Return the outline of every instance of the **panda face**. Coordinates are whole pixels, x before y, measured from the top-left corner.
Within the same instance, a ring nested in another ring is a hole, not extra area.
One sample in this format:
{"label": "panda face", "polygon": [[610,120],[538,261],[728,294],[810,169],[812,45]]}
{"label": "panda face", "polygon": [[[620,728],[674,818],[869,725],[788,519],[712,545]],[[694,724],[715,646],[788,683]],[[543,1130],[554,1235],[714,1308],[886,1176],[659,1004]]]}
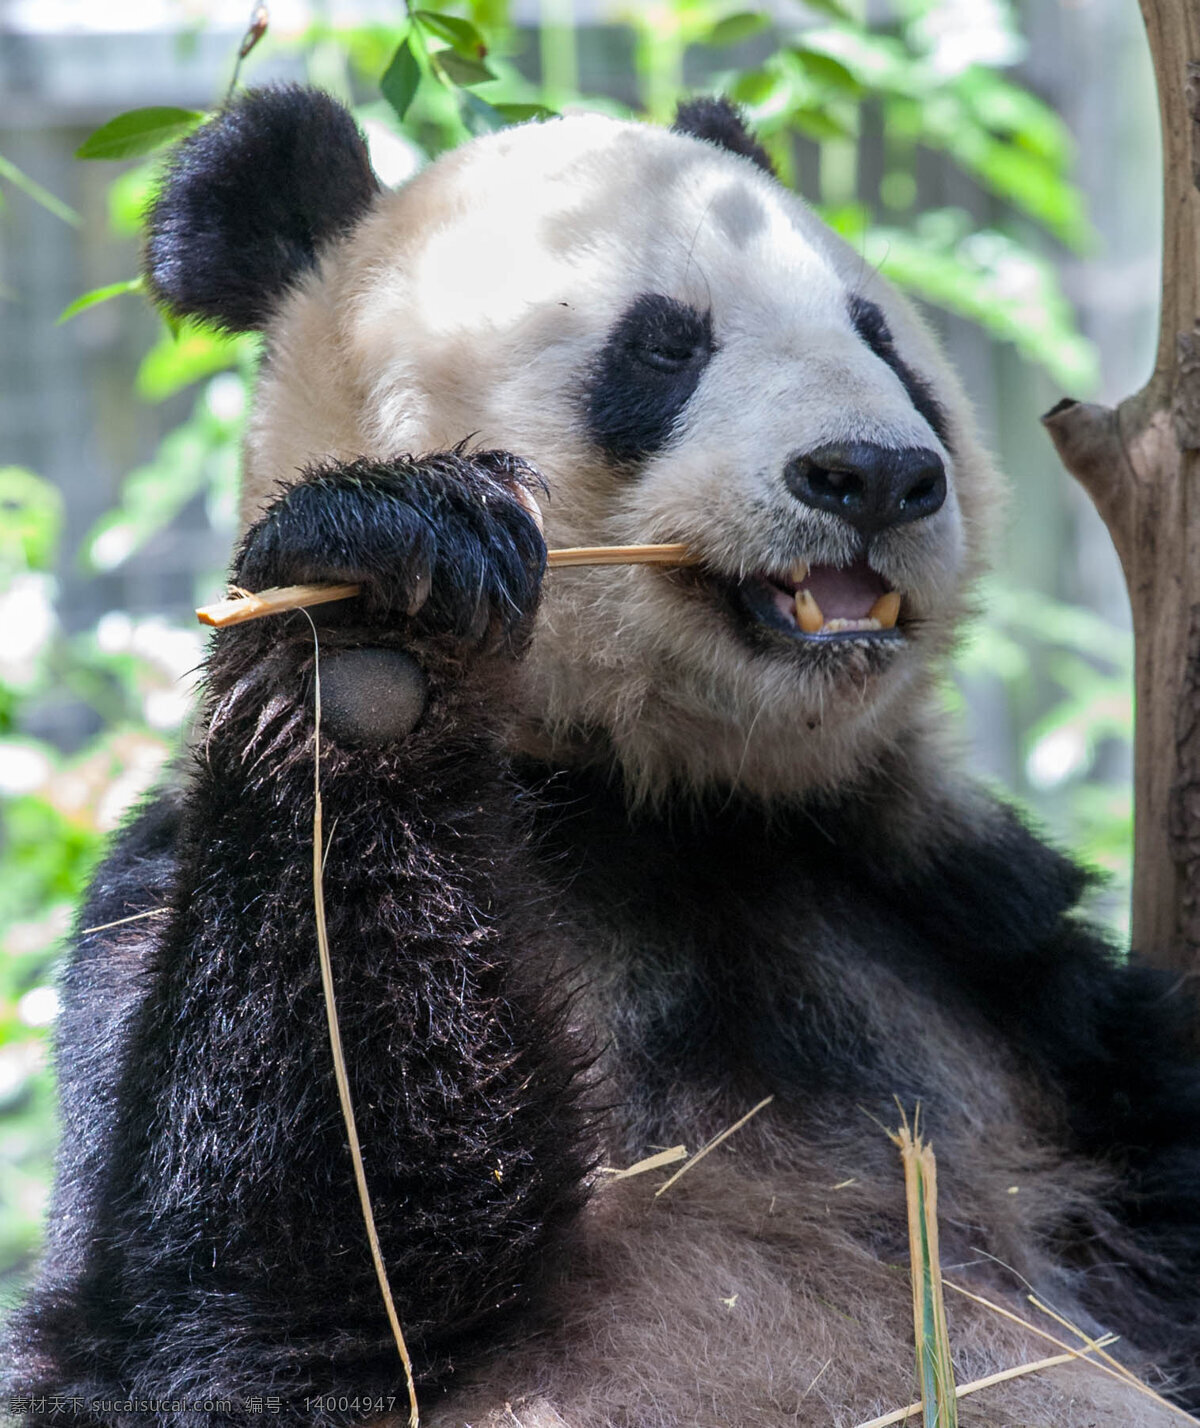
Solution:
{"label": "panda face", "polygon": [[922,717],[932,667],[947,645],[978,557],[980,511],[995,498],[957,386],[909,310],[804,205],[748,160],[690,136],[587,116],[505,131],[445,157],[376,207],[291,295],[267,330],[269,356],[249,445],[248,516],[282,480],[316,459],[438,450],[464,441],[510,450],[533,463],[547,479],[546,540],[554,546],[685,542],[700,558],[696,566],[554,570],[548,577],[538,634],[529,660],[523,746],[567,756],[614,750],[633,788],[650,795],[676,784],[742,786],[766,798],[843,780]]}

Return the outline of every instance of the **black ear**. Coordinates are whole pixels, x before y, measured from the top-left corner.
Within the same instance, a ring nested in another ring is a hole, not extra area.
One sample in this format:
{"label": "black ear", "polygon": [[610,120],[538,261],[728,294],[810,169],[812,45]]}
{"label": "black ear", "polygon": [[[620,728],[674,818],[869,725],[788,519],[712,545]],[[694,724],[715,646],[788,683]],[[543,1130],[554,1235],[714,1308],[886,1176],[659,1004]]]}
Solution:
{"label": "black ear", "polygon": [[314,263],[320,246],[352,227],[365,214],[379,191],[364,141],[350,114],[327,94],[301,86],[280,86],[244,93],[188,137],[174,151],[148,218],[143,268],[153,297],[177,317],[196,317],[235,332],[262,328],[282,294]]}
{"label": "black ear", "polygon": [[775,177],[774,168],[766,152],[749,129],[741,112],[733,102],[722,96],[697,98],[680,103],[672,127],[674,131],[712,142],[725,149],[748,158],[768,173]]}

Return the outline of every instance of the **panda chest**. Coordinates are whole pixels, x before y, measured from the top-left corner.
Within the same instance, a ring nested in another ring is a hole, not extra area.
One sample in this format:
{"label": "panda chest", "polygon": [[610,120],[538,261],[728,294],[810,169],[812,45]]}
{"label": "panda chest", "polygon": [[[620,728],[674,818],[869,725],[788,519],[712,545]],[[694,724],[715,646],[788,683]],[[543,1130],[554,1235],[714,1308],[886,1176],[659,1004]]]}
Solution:
{"label": "panda chest", "polygon": [[891,1124],[898,1103],[939,1117],[945,1127],[1018,1117],[1009,1056],[969,1004],[947,981],[942,962],[884,898],[861,884],[854,859],[841,859],[829,844],[815,857],[810,849],[734,830],[626,827],[588,829],[565,893],[569,918],[579,930],[577,975],[587,1019],[623,1118],[629,1154],[680,1140],[680,1117],[698,1119],[695,1135],[713,1133],[767,1096],[776,1098],[771,1117],[785,1116],[803,1135],[827,1125],[869,1125],[863,1112]]}

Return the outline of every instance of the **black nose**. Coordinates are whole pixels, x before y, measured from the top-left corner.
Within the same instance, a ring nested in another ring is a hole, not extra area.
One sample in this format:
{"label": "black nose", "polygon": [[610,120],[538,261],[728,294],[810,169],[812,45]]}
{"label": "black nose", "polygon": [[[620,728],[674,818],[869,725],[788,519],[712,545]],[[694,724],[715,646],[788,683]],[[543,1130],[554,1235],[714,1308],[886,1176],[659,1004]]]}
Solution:
{"label": "black nose", "polygon": [[945,467],[936,452],[921,448],[892,449],[864,442],[842,445],[830,445],[790,459],[784,469],[784,481],[791,493],[806,506],[838,515],[868,538],[883,530],[930,516],[943,506],[946,494]]}

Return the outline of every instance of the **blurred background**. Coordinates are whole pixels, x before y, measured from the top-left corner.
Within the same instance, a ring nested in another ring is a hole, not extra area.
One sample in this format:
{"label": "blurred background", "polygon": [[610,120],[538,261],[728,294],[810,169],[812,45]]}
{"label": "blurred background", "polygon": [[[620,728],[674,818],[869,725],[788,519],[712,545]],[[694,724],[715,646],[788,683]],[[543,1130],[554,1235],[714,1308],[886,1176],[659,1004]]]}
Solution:
{"label": "blurred background", "polygon": [[53,1094],[47,1054],[57,1007],[54,974],[78,895],[107,836],[175,752],[203,646],[192,607],[219,596],[234,523],[240,429],[256,358],[255,340],[166,327],[137,290],[138,224],[163,148],[202,120],[234,84],[308,78],[352,103],[369,136],[377,172],[391,184],[471,133],[572,106],[668,121],[682,94],[723,90],[742,102],[780,170],[864,255],[918,300],[961,374],[1014,490],[995,571],[945,693],[971,764],[1107,877],[1095,913],[1125,936],[1130,852],[1131,643],[1123,578],[1101,523],[1058,466],[1037,417],[1063,395],[1115,402],[1146,380],[1156,342],[1161,194],[1154,82],[1135,0],[783,0],[755,7],[728,0],[432,0],[427,10],[400,0],[237,0],[0,0],[0,1129],[0,1315],[35,1261],[53,1146]]}

